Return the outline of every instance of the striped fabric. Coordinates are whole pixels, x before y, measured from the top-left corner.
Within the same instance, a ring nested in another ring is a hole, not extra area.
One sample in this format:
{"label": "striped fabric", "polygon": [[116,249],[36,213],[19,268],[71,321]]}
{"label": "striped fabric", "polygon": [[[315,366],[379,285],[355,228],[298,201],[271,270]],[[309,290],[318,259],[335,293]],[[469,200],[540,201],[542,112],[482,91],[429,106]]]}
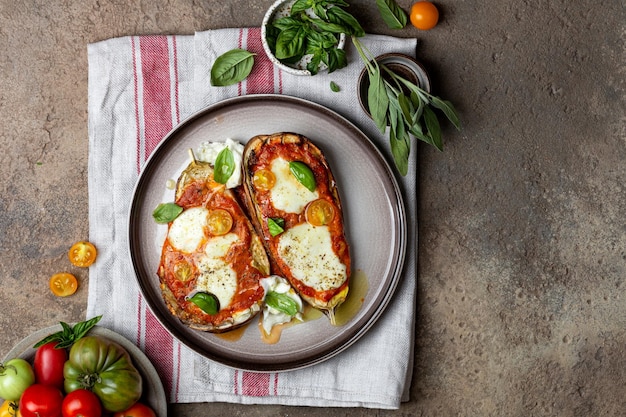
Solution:
{"label": "striped fabric", "polygon": [[[99,260],[91,267],[87,317],[103,314],[101,324],[123,335],[138,345],[151,360],[162,379],[169,402],[196,402],[221,401],[248,404],[279,404],[321,406],[356,406],[396,409],[407,397],[412,371],[416,264],[416,223],[410,224],[410,254],[396,298],[378,324],[356,344],[338,356],[321,364],[297,371],[278,373],[258,373],[228,368],[195,354],[171,336],[154,317],[138,289],[128,255],[127,238],[127,216],[135,181],[152,151],[169,131],[188,116],[208,105],[233,96],[262,93],[289,94],[321,103],[344,115],[361,127],[389,158],[386,141],[356,105],[356,80],[361,69],[355,51],[349,51],[349,61],[356,63],[330,76],[322,73],[315,77],[295,77],[276,69],[262,51],[259,28],[211,30],[190,36],[137,36],[112,39],[89,45],[89,205],[90,239],[99,249]],[[246,80],[233,86],[216,88],[210,86],[210,68],[216,57],[233,48],[242,48],[257,53],[252,73]],[[374,53],[393,52],[415,53],[415,40],[368,35],[363,43]],[[401,179],[407,202],[407,211],[412,223],[416,218],[415,188],[415,175]],[[328,86],[331,79],[342,86],[342,94],[333,93]],[[410,172],[415,172],[415,156],[413,152]]]}

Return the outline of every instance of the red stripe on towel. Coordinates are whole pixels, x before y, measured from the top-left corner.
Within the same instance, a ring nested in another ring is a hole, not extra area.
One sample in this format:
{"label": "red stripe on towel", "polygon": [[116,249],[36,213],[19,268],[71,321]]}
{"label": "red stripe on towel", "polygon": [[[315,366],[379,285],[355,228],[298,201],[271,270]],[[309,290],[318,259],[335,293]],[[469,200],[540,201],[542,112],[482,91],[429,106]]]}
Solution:
{"label": "red stripe on towel", "polygon": [[143,93],[145,149],[144,156],[147,159],[157,145],[172,128],[172,119],[168,41],[166,36],[142,36],[140,40],[141,62],[141,69],[143,76]]}
{"label": "red stripe on towel", "polygon": [[274,94],[274,66],[267,56],[263,48],[261,38],[261,28],[249,28],[247,35],[247,50],[256,54],[254,66],[247,80],[247,94]]}
{"label": "red stripe on towel", "polygon": [[165,386],[165,393],[172,393],[173,363],[173,355],[174,349],[172,336],[164,329],[149,309],[146,309],[145,315],[146,335],[145,352],[156,369],[162,380]]}
{"label": "red stripe on towel", "polygon": [[270,385],[270,374],[266,373],[262,373],[246,372],[244,370],[242,377],[242,395],[257,397],[268,396],[270,393],[269,387]]}

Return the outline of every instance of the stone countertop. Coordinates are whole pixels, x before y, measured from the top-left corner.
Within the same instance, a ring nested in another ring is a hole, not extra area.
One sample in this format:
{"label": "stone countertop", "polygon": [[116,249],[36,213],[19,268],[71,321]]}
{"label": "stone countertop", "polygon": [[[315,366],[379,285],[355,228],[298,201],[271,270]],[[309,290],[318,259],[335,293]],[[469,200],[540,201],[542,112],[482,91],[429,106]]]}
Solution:
{"label": "stone countertop", "polygon": [[[171,416],[235,415],[240,416],[294,415],[407,416],[540,416],[623,415],[626,411],[626,230],[622,217],[626,211],[626,94],[626,10],[621,2],[489,1],[436,1],[441,13],[439,26],[429,31],[386,29],[372,0],[351,1],[352,9],[368,32],[418,38],[418,58],[429,71],[435,93],[454,102],[464,126],[460,133],[445,124],[443,154],[422,144],[415,147],[419,154],[419,260],[417,324],[411,400],[396,411],[220,404],[171,404]],[[5,335],[0,341],[2,357],[22,338],[42,327],[86,318],[88,272],[71,266],[65,256],[71,243],[88,238],[87,139],[87,44],[117,36],[148,34],[189,34],[206,29],[259,25],[272,0],[252,1],[61,1],[33,2],[0,0],[0,116],[0,260],[2,285],[0,323]],[[76,274],[81,284],[76,295],[56,299],[47,288],[49,275],[66,270]],[[398,0],[398,4],[408,11],[412,1]]]}

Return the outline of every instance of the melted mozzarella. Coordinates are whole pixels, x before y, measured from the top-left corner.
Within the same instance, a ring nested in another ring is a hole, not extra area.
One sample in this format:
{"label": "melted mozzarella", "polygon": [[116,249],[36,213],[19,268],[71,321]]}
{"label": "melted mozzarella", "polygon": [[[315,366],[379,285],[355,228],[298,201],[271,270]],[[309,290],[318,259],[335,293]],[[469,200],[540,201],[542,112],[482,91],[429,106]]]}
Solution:
{"label": "melted mozzarella", "polygon": [[274,160],[271,165],[271,170],[277,180],[271,190],[271,199],[275,208],[290,213],[300,213],[308,203],[317,199],[318,195],[317,191],[311,192],[297,180],[290,170],[288,161],[279,157]]}
{"label": "melted mozzarella", "polygon": [[200,207],[194,207],[183,211],[176,219],[174,219],[168,233],[168,237],[171,244],[174,248],[182,252],[189,253],[195,252],[200,246],[202,242],[206,239],[205,230],[207,223],[207,217],[209,212],[206,208]]}
{"label": "melted mozzarella", "polygon": [[221,308],[228,306],[231,302],[237,290],[237,274],[228,263],[224,261],[223,257],[227,254],[230,249],[239,239],[237,235],[232,232],[223,236],[214,237],[207,242],[204,253],[198,256],[197,265],[200,272],[196,285],[196,290],[206,292],[212,293],[218,298]]}
{"label": "melted mozzarella", "polygon": [[[302,322],[303,303],[300,297],[290,285],[286,279],[276,275],[271,275],[271,276],[261,279],[260,282],[264,289],[266,295],[271,291],[286,295],[295,301],[298,306],[298,311],[294,317]],[[264,303],[262,321],[262,326],[266,334],[270,334],[273,327],[276,325],[290,322],[293,317]]]}
{"label": "melted mozzarella", "polygon": [[341,286],[347,278],[346,267],[332,249],[331,235],[327,226],[313,226],[307,223],[303,223],[287,230],[279,236],[278,251],[280,256],[290,267],[292,274],[306,285],[320,291],[330,290]]}

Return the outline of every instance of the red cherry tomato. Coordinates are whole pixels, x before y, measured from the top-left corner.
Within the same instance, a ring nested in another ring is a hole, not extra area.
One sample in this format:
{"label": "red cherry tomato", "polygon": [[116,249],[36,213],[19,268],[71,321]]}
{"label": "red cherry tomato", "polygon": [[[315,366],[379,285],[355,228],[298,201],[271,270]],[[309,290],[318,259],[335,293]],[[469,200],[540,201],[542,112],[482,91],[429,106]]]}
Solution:
{"label": "red cherry tomato", "polygon": [[54,386],[61,390],[63,389],[64,380],[63,371],[64,365],[68,358],[68,353],[66,349],[55,349],[57,342],[50,342],[37,348],[33,365],[34,370],[37,383]]}
{"label": "red cherry tomato", "polygon": [[148,406],[142,403],[138,402],[131,407],[124,411],[115,413],[112,417],[156,417],[156,413]]}
{"label": "red cherry tomato", "polygon": [[102,407],[99,398],[91,391],[84,389],[78,389],[70,393],[63,399],[62,406],[62,417],[101,417],[102,413]]}
{"label": "red cherry tomato", "polygon": [[53,386],[40,384],[36,383],[27,388],[20,399],[19,405],[19,409],[23,417],[61,417],[62,413],[61,409],[63,400],[63,395],[61,391]]}

